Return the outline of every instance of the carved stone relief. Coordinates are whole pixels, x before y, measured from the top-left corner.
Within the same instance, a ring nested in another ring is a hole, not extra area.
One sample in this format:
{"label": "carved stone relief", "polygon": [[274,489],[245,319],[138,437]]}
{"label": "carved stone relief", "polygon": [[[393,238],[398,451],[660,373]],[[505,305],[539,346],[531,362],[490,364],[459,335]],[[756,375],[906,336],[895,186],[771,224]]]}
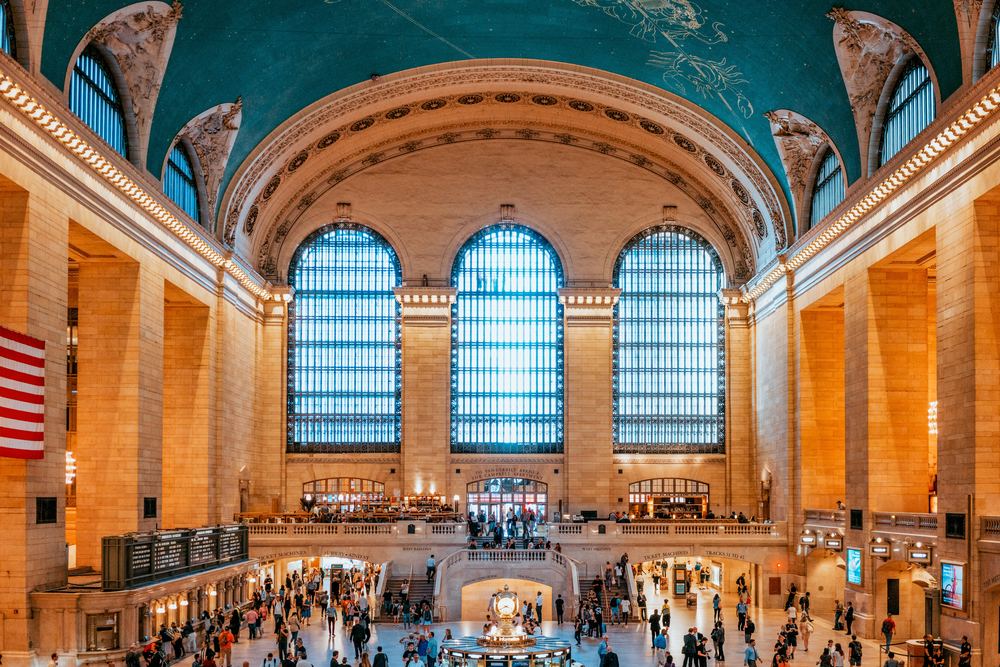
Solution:
{"label": "carved stone relief", "polygon": [[219,191],[230,153],[239,129],[242,115],[242,99],[237,99],[235,103],[224,103],[204,112],[187,123],[178,134],[178,138],[186,138],[191,145],[199,161],[206,193],[206,210],[209,218],[206,222],[206,227],[213,228]]}
{"label": "carved stone relief", "polygon": [[784,167],[794,201],[799,224],[802,225],[806,207],[811,195],[811,176],[817,155],[823,146],[832,144],[827,134],[817,125],[800,114],[793,111],[781,109],[767,112],[763,115],[770,121],[773,137]]}
{"label": "carved stone relief", "polygon": [[126,83],[134,114],[139,142],[138,151],[144,156],[148,140],[154,109],[176,30],[176,26],[182,15],[182,5],[175,1],[171,7],[162,2],[141,3],[124,8],[108,16],[90,30],[85,38],[86,42],[99,44],[115,57]]}
{"label": "carved stone relief", "polygon": [[963,80],[967,83],[973,80],[975,59],[980,54],[976,54],[976,40],[981,12],[984,5],[984,0],[953,0],[957,23],[962,61]]}
{"label": "carved stone relief", "polygon": [[826,15],[835,22],[833,36],[835,49],[855,120],[863,166],[868,165],[868,147],[878,103],[887,80],[895,65],[907,56],[921,52],[914,39],[899,26],[878,16],[835,7]]}

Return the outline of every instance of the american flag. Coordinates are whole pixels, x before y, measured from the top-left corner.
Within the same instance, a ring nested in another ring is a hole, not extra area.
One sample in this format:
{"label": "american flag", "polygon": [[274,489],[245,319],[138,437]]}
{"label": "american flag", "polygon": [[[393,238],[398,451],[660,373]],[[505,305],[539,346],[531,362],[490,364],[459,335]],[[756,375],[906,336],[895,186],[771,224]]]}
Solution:
{"label": "american flag", "polygon": [[44,407],[45,345],[43,341],[0,327],[0,456],[28,459],[41,459],[44,455]]}

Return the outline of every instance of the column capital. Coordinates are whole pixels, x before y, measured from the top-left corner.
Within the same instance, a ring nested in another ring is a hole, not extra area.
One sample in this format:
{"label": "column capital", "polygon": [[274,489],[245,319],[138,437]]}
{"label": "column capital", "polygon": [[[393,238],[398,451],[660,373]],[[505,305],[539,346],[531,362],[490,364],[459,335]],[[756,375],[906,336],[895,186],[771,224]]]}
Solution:
{"label": "column capital", "polygon": [[618,302],[621,293],[621,289],[613,288],[589,287],[591,288],[564,288],[559,290],[558,294],[560,303],[565,307],[565,317],[567,326],[597,324],[602,325],[611,323],[614,307]]}
{"label": "column capital", "polygon": [[724,288],[718,291],[718,296],[725,309],[725,316],[727,323],[731,326],[746,326],[747,324],[750,312],[750,304],[742,299],[743,293],[741,289]]}
{"label": "column capital", "polygon": [[457,289],[450,287],[415,287],[406,286],[394,288],[394,293],[397,301],[401,306],[403,324],[431,326],[446,326],[450,323],[451,305],[455,303]]}

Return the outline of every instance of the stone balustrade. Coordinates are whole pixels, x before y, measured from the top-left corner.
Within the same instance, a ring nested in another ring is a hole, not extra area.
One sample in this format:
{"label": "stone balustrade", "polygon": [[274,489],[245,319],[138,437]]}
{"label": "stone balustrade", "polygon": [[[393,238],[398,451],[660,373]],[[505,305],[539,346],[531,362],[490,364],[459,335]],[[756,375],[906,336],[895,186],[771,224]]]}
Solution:
{"label": "stone balustrade", "polygon": [[931,513],[902,513],[872,512],[872,532],[879,532],[908,535],[926,538],[933,538],[937,536],[938,530],[938,515]]}
{"label": "stone balustrade", "polygon": [[842,531],[846,529],[846,511],[834,509],[803,509],[805,527],[820,529],[838,529]]}
{"label": "stone balustrade", "polygon": [[981,519],[981,532],[980,539],[987,541],[1000,542],[1000,516],[983,516]]}

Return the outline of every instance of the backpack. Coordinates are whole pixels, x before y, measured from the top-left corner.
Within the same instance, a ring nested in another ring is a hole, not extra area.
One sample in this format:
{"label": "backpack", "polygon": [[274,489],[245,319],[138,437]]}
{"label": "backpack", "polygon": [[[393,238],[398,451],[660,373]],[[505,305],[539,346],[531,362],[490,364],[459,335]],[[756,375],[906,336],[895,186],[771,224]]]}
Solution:
{"label": "backpack", "polygon": [[881,631],[884,635],[892,632],[892,627],[888,619],[887,619],[882,622]]}

